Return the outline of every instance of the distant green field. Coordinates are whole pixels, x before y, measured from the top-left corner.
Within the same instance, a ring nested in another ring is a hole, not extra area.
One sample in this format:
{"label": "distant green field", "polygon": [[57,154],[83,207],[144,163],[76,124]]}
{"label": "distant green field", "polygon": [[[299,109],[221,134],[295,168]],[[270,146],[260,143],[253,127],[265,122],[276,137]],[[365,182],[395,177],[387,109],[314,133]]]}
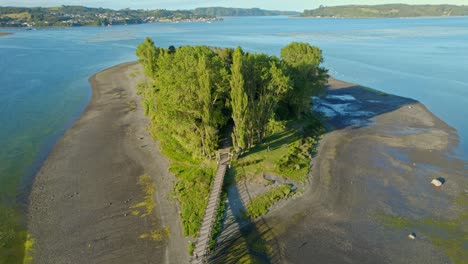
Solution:
{"label": "distant green field", "polygon": [[20,13],[16,13],[6,14],[0,15],[0,18],[9,18],[16,19],[27,20],[31,18],[31,14],[27,12],[22,12]]}

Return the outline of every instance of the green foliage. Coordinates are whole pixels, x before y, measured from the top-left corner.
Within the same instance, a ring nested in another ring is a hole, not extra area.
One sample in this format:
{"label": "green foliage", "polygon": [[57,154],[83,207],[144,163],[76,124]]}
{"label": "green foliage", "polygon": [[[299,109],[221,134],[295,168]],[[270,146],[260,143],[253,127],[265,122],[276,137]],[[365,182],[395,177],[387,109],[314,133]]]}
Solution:
{"label": "green foliage", "polygon": [[171,133],[173,137],[193,155],[199,157],[213,157],[218,143],[218,136],[217,132],[227,121],[227,117],[222,114],[226,104],[228,85],[228,74],[220,58],[209,48],[204,46],[196,47],[185,46],[178,48],[174,54],[163,52],[158,61],[155,81],[154,104],[158,111],[154,111],[155,122],[159,129]]}
{"label": "green foliage", "polygon": [[144,176],[140,176],[138,184],[141,188],[145,194],[144,199],[143,201],[134,205],[129,208],[133,209],[137,209],[138,215],[141,215],[141,217],[145,217],[151,215],[154,209],[155,202],[154,199],[154,193],[155,189],[154,184],[151,178],[147,175],[142,175]]}
{"label": "green foliage", "polygon": [[302,115],[310,112],[310,97],[324,92],[326,82],[328,77],[327,70],[318,66],[323,62],[322,52],[318,47],[312,46],[308,43],[292,42],[281,50],[281,59],[287,64],[289,74],[294,83],[294,89],[291,89],[283,103],[288,106],[286,107],[292,110],[292,114],[297,118],[301,118]]}
{"label": "green foliage", "polygon": [[195,248],[195,242],[194,244],[193,242],[189,244],[188,251],[190,256],[192,256],[194,252]]}
{"label": "green foliage", "polygon": [[181,206],[181,215],[184,235],[189,236],[196,237],[201,225],[209,194],[211,181],[215,171],[215,167],[208,167],[192,166],[179,163],[171,163],[170,171],[176,176],[178,180],[174,188],[175,194]]}
{"label": "green foliage", "polygon": [[267,133],[267,128],[273,113],[276,111],[279,101],[283,99],[287,92],[292,89],[292,83],[290,78],[286,72],[285,64],[276,57],[263,54],[253,54],[243,53],[239,47],[234,53],[233,58],[233,63],[231,69],[231,93],[232,115],[234,123],[233,141],[235,149],[248,149],[253,147],[254,145],[262,142]]}
{"label": "green foliage", "polygon": [[144,67],[145,74],[149,77],[154,78],[156,74],[157,68],[157,62],[159,55],[161,51],[160,49],[155,47],[153,40],[147,37],[148,38],[145,38],[144,42],[138,45],[136,52],[136,54],[139,59],[139,61]]}
{"label": "green foliage", "polygon": [[464,16],[468,15],[468,6],[444,5],[416,5],[394,4],[387,4],[383,5],[352,5],[340,6],[324,7],[322,6],[313,10],[305,10],[301,16],[320,17],[352,17],[354,18],[359,17],[408,17],[431,16]]}
{"label": "green foliage", "polygon": [[457,264],[465,263],[468,258],[468,251],[466,250],[468,246],[468,231],[466,228],[466,224],[468,221],[468,210],[466,210],[466,204],[460,203],[460,201],[467,201],[468,199],[466,194],[462,194],[456,201],[455,206],[461,206],[462,210],[458,216],[448,219],[436,218],[411,219],[404,217],[380,213],[376,214],[376,219],[386,226],[391,228],[402,229],[419,232],[428,237],[435,246],[443,250],[452,261]]}
{"label": "green foliage", "polygon": [[231,87],[231,92],[230,92],[232,112],[232,118],[235,124],[232,136],[234,145],[236,148],[245,149],[247,148],[248,112],[248,98],[247,94],[245,90],[243,61],[244,57],[242,49],[240,47],[235,50],[233,57],[233,63],[231,69],[231,79],[230,83]]}
{"label": "green foliage", "polygon": [[23,264],[27,264],[32,263],[33,259],[31,255],[31,254],[34,250],[33,245],[34,247],[35,239],[29,234],[27,234],[27,236],[26,240],[24,244],[24,255]]}
{"label": "green foliage", "polygon": [[[287,103],[287,94],[297,88],[293,85],[300,74],[292,75],[291,66],[276,57],[263,54],[244,53],[241,48],[233,49],[212,48],[204,46],[188,46],[166,49],[156,47],[151,39],[147,38],[137,49],[137,55],[150,81],[138,85],[137,90],[143,98],[142,104],[146,113],[151,119],[149,130],[155,139],[159,140],[162,153],[172,160],[170,170],[178,179],[173,191],[181,205],[181,217],[185,235],[196,236],[201,224],[215,168],[212,159],[218,146],[219,132],[229,130],[228,121],[232,120],[234,124],[232,138],[236,149],[256,151],[256,147],[264,147],[263,140],[270,134],[272,139],[276,134],[285,133],[292,136],[284,142],[290,143],[301,140],[304,127],[297,129],[287,128],[286,122],[274,119],[280,102]],[[321,59],[315,54],[303,54],[307,59],[300,63],[301,67],[316,71]],[[270,171],[274,171],[274,164],[285,153],[278,150],[268,164]],[[309,82],[317,87],[321,84],[315,79],[308,78]],[[288,51],[291,56],[294,51]]]}
{"label": "green foliage", "polygon": [[29,249],[28,255],[30,252],[31,247],[29,247],[31,241],[28,242],[28,236],[27,232],[23,230],[19,223],[19,216],[17,212],[12,208],[3,204],[0,204],[0,263],[20,263],[30,258],[26,254],[26,249]]}
{"label": "green foliage", "polygon": [[271,189],[266,193],[257,197],[253,198],[246,208],[247,211],[246,214],[248,217],[255,218],[262,216],[268,213],[268,209],[277,202],[282,199],[287,198],[294,194],[292,187],[288,185],[282,185]]}
{"label": "green foliage", "polygon": [[266,132],[266,136],[270,136],[283,131],[286,129],[286,121],[280,121],[274,118],[274,116],[271,116],[268,122]]}
{"label": "green foliage", "polygon": [[214,247],[216,243],[217,238],[220,236],[223,229],[223,222],[225,217],[227,206],[226,202],[227,200],[227,194],[228,193],[224,192],[220,195],[220,199],[218,209],[217,209],[215,221],[213,225],[212,235],[209,243],[209,247],[211,250],[215,248]]}

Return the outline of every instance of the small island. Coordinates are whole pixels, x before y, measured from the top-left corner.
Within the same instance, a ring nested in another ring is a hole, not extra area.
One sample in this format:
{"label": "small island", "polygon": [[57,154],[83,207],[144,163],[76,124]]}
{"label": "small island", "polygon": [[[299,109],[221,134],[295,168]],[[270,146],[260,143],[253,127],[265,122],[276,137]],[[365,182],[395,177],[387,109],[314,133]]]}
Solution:
{"label": "small island", "polygon": [[[28,208],[28,232],[24,255],[37,263],[88,262],[144,263],[149,259],[157,263],[188,263],[201,256],[195,248],[198,236],[209,233],[207,257],[215,263],[271,263],[272,259],[280,262],[303,263],[313,259],[320,263],[341,263],[344,256],[378,263],[389,258],[396,264],[412,257],[418,263],[463,263],[467,256],[463,247],[466,236],[466,182],[464,162],[446,155],[458,138],[456,132],[417,101],[381,92],[365,87],[328,78],[326,70],[321,67],[322,57],[320,49],[305,43],[292,43],[283,48],[279,57],[236,49],[201,46],[159,47],[147,38],[137,49],[138,62],[121,64],[93,75],[90,80],[93,90],[92,100],[83,114],[58,143],[36,176]],[[222,187],[217,205],[209,208],[210,190]],[[431,186],[430,180],[447,174],[447,182],[436,190]],[[215,217],[211,230],[201,228],[206,212]],[[217,167],[226,166],[223,186],[215,181]],[[226,149],[232,154],[227,165],[217,154],[218,149]],[[336,243],[337,239],[350,242],[358,250],[350,252],[347,243]],[[376,246],[371,252],[363,240]],[[434,208],[441,212],[440,216],[432,217]],[[394,247],[389,254],[385,250],[390,244]],[[412,211],[425,212],[419,218]],[[414,241],[407,237],[415,232]]]}
{"label": "small island", "polygon": [[[323,60],[321,50],[307,43],[292,43],[281,50],[281,58],[261,53],[248,53],[239,48],[215,48],[204,46],[190,46],[162,48],[156,47],[151,39],[147,38],[137,49],[137,54],[149,81],[140,84],[138,90],[144,99],[142,103],[146,114],[150,117],[151,123],[149,128],[154,138],[161,142],[161,150],[171,161],[170,170],[178,179],[174,192],[181,205],[181,217],[185,235],[196,237],[201,227],[208,196],[216,170],[217,150],[223,148],[228,150],[232,156],[229,163],[232,182],[247,179],[265,185],[259,191],[258,195],[242,213],[246,217],[256,218],[265,214],[277,201],[294,195],[306,180],[311,158],[323,129],[320,119],[310,111],[310,97],[324,93],[328,75],[326,70],[320,66]],[[274,181],[274,177],[284,177],[285,181]],[[271,179],[265,179],[264,175],[270,175]]]}
{"label": "small island", "polygon": [[408,17],[427,17],[468,16],[468,6],[446,5],[418,5],[396,4],[384,4],[382,5],[354,5],[332,6],[328,7],[323,5],[316,9],[310,10],[306,10],[300,15],[301,17],[330,18],[385,18]]}

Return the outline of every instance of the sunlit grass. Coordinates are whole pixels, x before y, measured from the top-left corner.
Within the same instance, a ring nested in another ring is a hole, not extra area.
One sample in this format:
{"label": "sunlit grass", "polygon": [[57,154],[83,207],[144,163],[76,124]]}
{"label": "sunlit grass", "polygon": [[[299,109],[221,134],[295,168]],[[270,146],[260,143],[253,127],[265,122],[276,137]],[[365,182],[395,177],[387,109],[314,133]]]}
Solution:
{"label": "sunlit grass", "polygon": [[270,207],[280,200],[287,198],[294,194],[291,186],[287,185],[283,185],[272,188],[264,194],[259,196],[252,199],[247,206],[246,210],[246,214],[248,217],[255,218],[267,214]]}
{"label": "sunlit grass", "polygon": [[136,204],[130,207],[132,209],[136,209],[131,212],[133,216],[140,216],[141,218],[148,217],[152,228],[148,233],[144,233],[139,236],[139,238],[144,239],[148,239],[152,241],[161,241],[165,239],[170,237],[170,232],[169,227],[159,228],[156,217],[153,213],[155,206],[155,202],[154,198],[155,188],[154,183],[151,177],[145,174],[145,175],[140,176],[138,184],[145,195],[143,201]]}

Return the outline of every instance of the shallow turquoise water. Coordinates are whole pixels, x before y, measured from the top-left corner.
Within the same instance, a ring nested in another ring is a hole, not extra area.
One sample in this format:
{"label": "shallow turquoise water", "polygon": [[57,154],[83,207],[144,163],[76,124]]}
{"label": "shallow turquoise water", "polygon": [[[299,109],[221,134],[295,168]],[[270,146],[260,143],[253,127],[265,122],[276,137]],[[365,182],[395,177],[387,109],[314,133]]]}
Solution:
{"label": "shallow turquoise water", "polygon": [[248,50],[278,54],[281,47],[292,41],[307,41],[322,48],[325,56],[325,65],[334,77],[375,88],[386,92],[413,98],[422,102],[436,115],[458,130],[462,143],[455,153],[466,159],[468,151],[468,123],[466,115],[468,103],[468,24],[468,18],[369,19],[305,19],[281,17],[249,17],[245,18],[226,18],[225,22],[211,23],[152,24],[103,28],[87,28],[53,29],[30,31],[21,30],[0,39],[0,201],[19,193],[22,199],[27,196],[27,184],[56,141],[81,113],[90,99],[91,91],[87,80],[93,73],[118,63],[135,60],[134,49],[147,36],[151,36],[159,46],[194,44],[235,47],[239,45]]}

